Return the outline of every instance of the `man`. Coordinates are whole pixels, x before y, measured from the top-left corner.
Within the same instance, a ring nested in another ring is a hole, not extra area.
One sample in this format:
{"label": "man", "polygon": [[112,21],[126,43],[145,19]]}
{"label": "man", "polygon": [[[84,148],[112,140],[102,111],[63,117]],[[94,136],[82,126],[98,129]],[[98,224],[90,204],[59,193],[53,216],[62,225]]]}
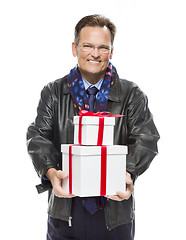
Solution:
{"label": "man", "polygon": [[[68,75],[49,84],[42,90],[40,102],[38,108],[38,113],[35,122],[29,126],[27,135],[28,141],[28,151],[32,159],[35,168],[39,176],[42,180],[42,184],[37,189],[41,192],[49,188],[48,226],[47,239],[57,240],[70,239],[85,239],[89,240],[93,239],[97,240],[102,239],[117,239],[130,240],[134,239],[134,207],[133,184],[139,175],[146,170],[157,153],[157,143],[159,135],[153,122],[152,116],[148,108],[147,98],[137,85],[129,81],[120,79],[114,66],[110,63],[113,53],[113,45],[116,28],[110,20],[100,15],[93,15],[82,18],[76,26],[75,31],[75,39],[72,45],[72,50],[73,56],[77,58],[78,65],[70,71]],[[108,111],[114,114],[122,114],[126,116],[116,119],[114,138],[114,144],[127,145],[128,147],[126,181],[126,192],[120,191],[114,196],[110,196],[91,198],[82,198],[74,196],[64,191],[62,187],[62,183],[63,179],[68,178],[68,174],[62,171],[60,148],[61,144],[73,143],[73,116],[78,114],[80,109],[92,110],[96,112],[101,111]],[[95,90],[94,95],[90,92]]]}

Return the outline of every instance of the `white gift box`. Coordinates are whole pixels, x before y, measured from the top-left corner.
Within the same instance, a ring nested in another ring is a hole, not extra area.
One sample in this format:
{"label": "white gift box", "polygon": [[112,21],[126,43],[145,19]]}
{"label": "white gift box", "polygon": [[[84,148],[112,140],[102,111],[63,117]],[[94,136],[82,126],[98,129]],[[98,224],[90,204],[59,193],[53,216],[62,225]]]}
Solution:
{"label": "white gift box", "polygon": [[[99,122],[99,117],[91,116],[84,116],[82,117],[81,130],[81,144],[79,141],[79,121],[80,117],[78,116],[74,116],[74,144],[89,145],[98,145],[98,133],[100,129]],[[102,144],[99,144],[102,145],[113,145],[114,129],[115,121],[115,117],[104,117],[104,124],[103,133]]]}
{"label": "white gift box", "polygon": [[[126,184],[125,180],[126,176],[126,161],[127,147],[122,145],[107,146],[106,149],[107,153],[106,158],[106,166],[103,167],[102,162],[102,158],[103,154],[101,153],[103,146],[84,146],[72,145],[71,150],[71,154],[69,154],[69,144],[61,145],[62,157],[62,170],[69,174],[69,178],[63,180],[62,186],[66,192],[69,192],[77,196],[84,197],[93,196],[97,196],[104,195],[101,192],[101,188],[105,188],[105,195],[116,195],[116,191],[120,191],[125,192]],[[103,172],[102,171],[105,167],[106,176],[103,176]],[[102,182],[105,177],[106,185]],[[69,156],[71,156],[71,160],[69,160]],[[70,167],[68,166],[70,162]]]}

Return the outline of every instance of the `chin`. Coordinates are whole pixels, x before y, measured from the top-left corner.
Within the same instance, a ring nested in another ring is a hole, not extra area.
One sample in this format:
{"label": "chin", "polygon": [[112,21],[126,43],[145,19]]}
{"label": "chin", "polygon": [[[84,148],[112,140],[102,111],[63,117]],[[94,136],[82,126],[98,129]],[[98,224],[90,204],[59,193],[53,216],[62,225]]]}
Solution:
{"label": "chin", "polygon": [[88,81],[92,83],[95,83],[99,80],[104,77],[105,73],[105,71],[99,71],[83,70],[84,71],[80,70],[82,76]]}
{"label": "chin", "polygon": [[106,72],[105,71],[99,70],[90,69],[92,70],[84,71],[88,74],[97,75],[102,75]]}
{"label": "chin", "polygon": [[98,67],[93,67],[91,68],[87,68],[85,71],[91,74],[91,73],[94,74],[101,74],[107,70],[103,70],[102,68]]}

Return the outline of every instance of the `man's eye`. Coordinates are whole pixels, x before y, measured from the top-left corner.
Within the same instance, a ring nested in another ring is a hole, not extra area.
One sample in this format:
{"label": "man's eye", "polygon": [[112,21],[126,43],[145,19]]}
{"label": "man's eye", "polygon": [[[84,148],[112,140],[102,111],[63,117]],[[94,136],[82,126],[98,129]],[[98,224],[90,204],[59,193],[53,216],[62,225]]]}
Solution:
{"label": "man's eye", "polygon": [[109,47],[105,46],[100,46],[99,49],[102,50],[109,50]]}
{"label": "man's eye", "polygon": [[83,45],[84,48],[90,48],[90,49],[94,47],[91,45]]}

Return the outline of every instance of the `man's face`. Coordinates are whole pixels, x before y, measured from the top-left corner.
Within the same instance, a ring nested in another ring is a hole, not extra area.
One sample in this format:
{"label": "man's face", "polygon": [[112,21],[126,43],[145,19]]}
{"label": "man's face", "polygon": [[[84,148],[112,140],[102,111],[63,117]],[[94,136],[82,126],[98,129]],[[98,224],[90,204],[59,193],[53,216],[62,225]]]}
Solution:
{"label": "man's face", "polygon": [[[105,75],[106,71],[109,61],[112,57],[113,50],[111,44],[111,35],[110,30],[106,27],[96,27],[86,26],[81,29],[80,33],[80,37],[79,42],[77,47],[74,42],[72,45],[72,49],[73,55],[75,58],[77,55],[78,65],[81,74],[85,79],[91,83],[95,83],[101,79]],[[90,51],[84,48],[87,46],[91,46],[91,50]],[[102,51],[103,48],[110,49],[110,50],[105,51],[107,52]]]}

